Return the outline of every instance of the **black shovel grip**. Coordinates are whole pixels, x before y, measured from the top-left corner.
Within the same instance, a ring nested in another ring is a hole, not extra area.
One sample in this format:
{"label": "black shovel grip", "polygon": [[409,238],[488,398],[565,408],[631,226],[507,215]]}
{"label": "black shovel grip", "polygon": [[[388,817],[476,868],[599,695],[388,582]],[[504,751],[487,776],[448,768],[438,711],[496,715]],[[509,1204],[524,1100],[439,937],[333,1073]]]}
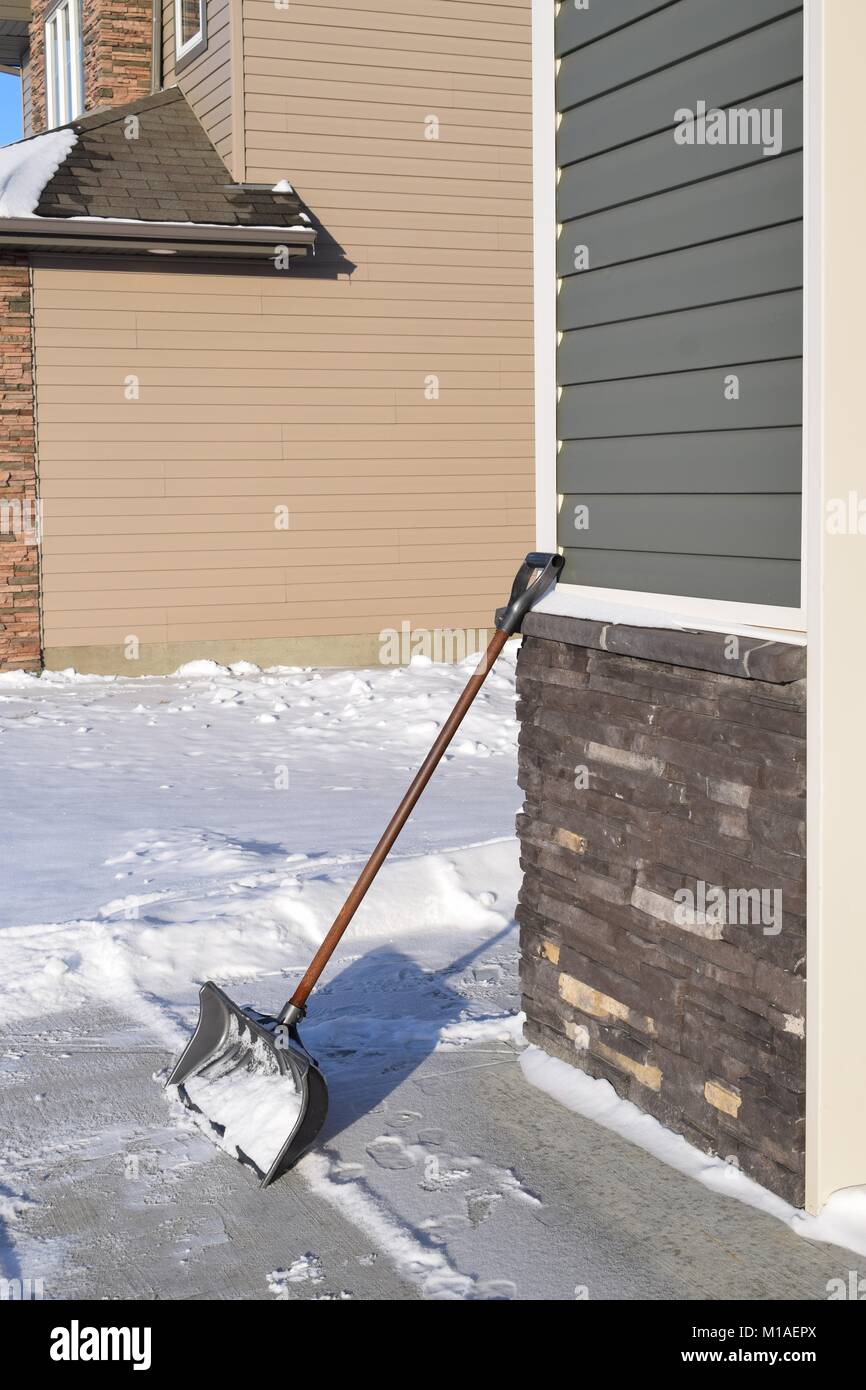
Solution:
{"label": "black shovel grip", "polygon": [[[530,553],[521,566],[515,578],[508,605],[497,613],[497,629],[510,635],[518,633],[527,614],[556,583],[564,564],[564,556],[553,553]],[[531,578],[537,571],[537,578]]]}

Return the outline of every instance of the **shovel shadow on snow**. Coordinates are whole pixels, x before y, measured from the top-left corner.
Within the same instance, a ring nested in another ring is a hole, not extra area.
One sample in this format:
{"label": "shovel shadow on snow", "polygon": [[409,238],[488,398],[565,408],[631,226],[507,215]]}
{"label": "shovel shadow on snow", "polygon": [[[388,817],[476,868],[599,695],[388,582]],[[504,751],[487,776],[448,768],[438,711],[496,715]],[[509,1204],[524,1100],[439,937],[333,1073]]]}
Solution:
{"label": "shovel shadow on snow", "polygon": [[[470,1000],[451,984],[512,933],[514,923],[510,924],[441,971],[426,971],[401,950],[382,946],[348,965],[334,980],[315,991],[310,1019],[301,1024],[301,1037],[325,1075],[329,1093],[329,1115],[316,1146],[329,1142],[360,1117],[376,1109],[435,1052],[443,1029],[465,1018]],[[491,963],[490,969],[495,976],[499,966]]]}

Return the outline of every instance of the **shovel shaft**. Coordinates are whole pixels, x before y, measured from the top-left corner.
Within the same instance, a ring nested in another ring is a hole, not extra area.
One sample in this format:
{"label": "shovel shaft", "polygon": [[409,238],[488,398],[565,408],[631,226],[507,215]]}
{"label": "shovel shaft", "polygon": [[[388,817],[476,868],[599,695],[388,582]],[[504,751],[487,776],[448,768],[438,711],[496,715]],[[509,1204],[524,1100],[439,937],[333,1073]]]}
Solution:
{"label": "shovel shaft", "polygon": [[486,651],[445,723],[373,852],[281,1016],[287,1015],[290,1010],[302,1010],[306,1001],[398,836],[510,635],[508,631],[497,629]]}

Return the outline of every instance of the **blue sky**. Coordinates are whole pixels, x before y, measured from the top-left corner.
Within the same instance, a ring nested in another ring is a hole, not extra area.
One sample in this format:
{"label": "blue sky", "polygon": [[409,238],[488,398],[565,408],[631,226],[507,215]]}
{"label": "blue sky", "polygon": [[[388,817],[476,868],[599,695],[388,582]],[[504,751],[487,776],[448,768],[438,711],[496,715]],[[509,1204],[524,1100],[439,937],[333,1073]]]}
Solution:
{"label": "blue sky", "polygon": [[19,78],[0,73],[0,146],[22,138],[21,112],[21,84]]}

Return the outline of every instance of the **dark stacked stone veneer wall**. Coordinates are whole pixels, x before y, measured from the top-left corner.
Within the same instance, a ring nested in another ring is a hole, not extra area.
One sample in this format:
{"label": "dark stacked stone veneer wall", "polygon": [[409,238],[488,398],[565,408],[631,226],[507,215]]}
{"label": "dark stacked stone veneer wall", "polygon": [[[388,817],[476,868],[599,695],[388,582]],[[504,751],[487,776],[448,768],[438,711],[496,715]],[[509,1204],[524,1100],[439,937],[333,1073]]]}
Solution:
{"label": "dark stacked stone veneer wall", "polygon": [[800,1206],[803,1202],[805,1059],[805,648],[719,635],[630,628],[536,614],[528,618],[518,664],[520,779],[526,802],[518,821],[524,877],[519,908],[526,1035],[549,1052],[611,1083],[618,1092],[708,1152],[729,1158],[762,1183]]}

